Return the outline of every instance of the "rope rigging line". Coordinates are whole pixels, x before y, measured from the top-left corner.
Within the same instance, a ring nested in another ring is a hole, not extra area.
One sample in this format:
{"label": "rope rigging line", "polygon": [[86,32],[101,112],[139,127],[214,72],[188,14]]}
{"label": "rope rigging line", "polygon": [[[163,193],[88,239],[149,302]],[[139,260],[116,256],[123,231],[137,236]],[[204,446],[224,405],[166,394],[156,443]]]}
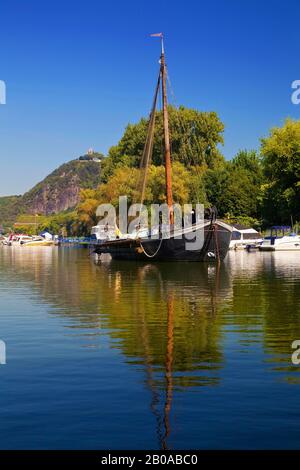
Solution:
{"label": "rope rigging line", "polygon": [[144,254],[149,258],[154,258],[158,253],[160,249],[162,244],[163,238],[161,238],[160,241],[159,245],[156,251],[152,254],[151,255],[147,253],[145,249],[142,244],[141,240],[139,240],[140,242],[140,246]]}
{"label": "rope rigging line", "polygon": [[[189,130],[188,127],[185,123],[180,111],[171,82],[169,74],[167,73],[168,84],[174,105],[175,110],[175,114],[178,126],[179,131],[183,131],[183,150],[182,152],[179,146],[179,151],[188,167],[191,167],[193,174],[198,180],[202,181],[203,173],[202,165],[206,163],[205,155],[203,155],[203,150],[200,143],[200,140],[197,136],[195,129],[199,128],[194,123]],[[191,194],[193,194],[195,198],[196,202],[203,202],[203,200],[200,201],[197,189],[197,182],[191,186]],[[196,146],[196,154],[198,152],[199,158],[195,157],[191,142],[192,138]]]}
{"label": "rope rigging line", "polygon": [[[170,74],[167,74],[167,78],[169,87],[173,100],[176,113],[177,120],[183,131],[184,137],[185,135],[186,141],[184,142],[185,146],[187,144],[189,148],[190,152],[190,156],[196,169],[196,171],[198,170],[199,172],[199,168],[197,168],[200,164],[200,162],[197,162],[194,156],[194,154],[191,143],[191,136],[193,136],[195,142],[198,149],[199,155],[199,156],[203,158],[203,151],[201,147],[199,138],[186,127],[184,122],[182,118],[181,117],[179,108],[177,104],[174,91],[171,82],[169,75]],[[189,162],[186,157],[186,162],[189,163]],[[187,155],[184,156],[187,157]],[[204,160],[205,162],[205,157]]]}
{"label": "rope rigging line", "polygon": [[150,116],[146,140],[141,160],[140,167],[140,177],[137,186],[137,190],[140,194],[140,203],[142,207],[144,201],[147,176],[147,172],[151,161],[153,149],[154,132],[156,112],[157,97],[159,92],[161,76],[159,72],[158,79],[152,106]]}

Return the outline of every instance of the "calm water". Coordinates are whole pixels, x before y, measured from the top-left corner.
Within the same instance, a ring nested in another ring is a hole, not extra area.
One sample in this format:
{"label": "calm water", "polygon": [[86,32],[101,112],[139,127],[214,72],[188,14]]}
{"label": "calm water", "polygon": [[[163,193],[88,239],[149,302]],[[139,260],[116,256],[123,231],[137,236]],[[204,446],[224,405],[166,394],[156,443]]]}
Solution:
{"label": "calm water", "polygon": [[7,365],[0,365],[0,447],[5,449],[94,448],[100,449],[265,448],[300,448],[300,366],[291,365],[291,341],[300,338],[300,253],[231,253],[220,269],[202,264],[168,264],[152,265],[118,262],[95,264],[84,249],[22,248],[1,247],[0,252],[0,338],[7,343]]}

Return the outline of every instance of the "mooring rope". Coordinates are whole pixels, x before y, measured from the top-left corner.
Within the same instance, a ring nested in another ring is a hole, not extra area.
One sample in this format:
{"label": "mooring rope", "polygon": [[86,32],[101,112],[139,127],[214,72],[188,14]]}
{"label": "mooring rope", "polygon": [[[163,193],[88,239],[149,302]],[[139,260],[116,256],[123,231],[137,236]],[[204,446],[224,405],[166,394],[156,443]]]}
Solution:
{"label": "mooring rope", "polygon": [[156,253],[151,254],[151,255],[147,253],[145,249],[142,244],[141,239],[140,242],[140,246],[143,251],[143,252],[148,258],[152,258],[156,256],[158,253],[160,249],[162,244],[163,238],[161,238],[159,245],[156,251],[154,252]]}
{"label": "mooring rope", "polygon": [[[213,238],[214,240],[215,256],[219,264],[220,260],[219,244],[218,241],[217,227],[214,223],[216,214],[214,210],[213,210],[211,214],[211,219],[210,224],[208,230],[208,234],[204,243],[204,246],[202,247],[202,251],[206,251],[208,249],[212,239]],[[161,238],[160,241],[159,245],[156,251],[152,254],[147,253],[145,249],[142,244],[141,239],[139,239],[140,244],[140,248],[141,248],[143,253],[149,258],[154,258],[158,253],[160,249],[162,244],[163,238]]]}

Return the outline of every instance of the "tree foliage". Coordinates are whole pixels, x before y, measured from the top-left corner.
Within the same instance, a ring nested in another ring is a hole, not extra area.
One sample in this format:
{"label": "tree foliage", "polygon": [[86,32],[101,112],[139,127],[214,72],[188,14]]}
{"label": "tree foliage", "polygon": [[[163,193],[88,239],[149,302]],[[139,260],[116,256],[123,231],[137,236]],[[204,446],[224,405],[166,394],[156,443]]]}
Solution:
{"label": "tree foliage", "polygon": [[[169,105],[170,130],[171,139],[173,195],[175,203],[203,203],[206,207],[214,205],[218,208],[219,216],[229,221],[238,221],[259,226],[262,221],[265,226],[275,223],[289,223],[292,215],[294,222],[300,221],[300,122],[288,119],[282,127],[271,129],[269,136],[262,139],[260,154],[254,151],[240,150],[231,160],[225,161],[218,147],[223,143],[224,126],[215,112],[201,112],[183,107],[178,110]],[[140,194],[137,188],[141,173],[139,167],[146,139],[148,120],[143,117],[137,124],[128,124],[118,144],[110,148],[108,157],[101,159],[101,165],[94,162],[73,162],[58,169],[45,180],[49,194],[56,193],[57,187],[63,194],[66,186],[73,184],[78,171],[80,178],[80,201],[75,212],[54,215],[44,220],[39,227],[58,233],[62,226],[68,234],[88,234],[91,227],[97,223],[96,210],[100,203],[111,203],[117,207],[120,196],[126,195],[129,203],[140,202]],[[163,139],[163,119],[162,112],[157,112],[152,162],[148,169],[144,204],[165,203],[165,177]],[[26,201],[22,211],[28,214],[27,205],[35,207],[32,201],[41,201],[41,184],[21,198],[13,198],[0,202],[0,215],[10,205]]]}
{"label": "tree foliage", "polygon": [[[224,126],[215,112],[200,112],[196,110],[183,107],[177,109],[171,106],[168,106],[170,133],[172,145],[172,157],[173,161],[178,161],[188,166],[198,164],[205,164],[209,167],[214,167],[216,163],[223,159],[217,147],[219,144],[223,144],[223,136]],[[110,149],[109,153],[110,163],[116,165],[121,162],[134,166],[138,166],[142,155],[147,133],[148,120],[143,118],[136,124],[129,124],[126,128],[124,133],[118,144]],[[163,164],[164,153],[163,148],[163,116],[162,111],[158,111],[156,118],[152,163],[159,166]]]}
{"label": "tree foliage", "polygon": [[294,219],[300,221],[300,120],[298,121],[287,119],[284,125],[280,128],[273,128],[268,137],[261,140],[261,150],[263,167],[266,180],[264,187],[263,209],[266,219],[272,223],[288,223],[292,215]]}
{"label": "tree foliage", "polygon": [[[78,219],[83,231],[88,232],[93,225],[97,223],[96,212],[97,206],[102,203],[111,203],[117,208],[120,196],[127,196],[128,200],[128,204],[141,202],[140,198],[140,194],[137,188],[137,182],[139,178],[140,169],[129,167],[117,167],[106,183],[101,183],[96,190],[85,190],[81,191],[81,201],[78,207]],[[145,194],[144,204],[158,203],[162,203],[166,202],[165,189],[165,167],[152,165],[148,168],[147,182],[147,186]],[[190,178],[190,173],[181,163],[175,162],[173,166],[173,194],[174,202],[181,204],[189,202],[190,190],[189,186]]]}
{"label": "tree foliage", "polygon": [[261,187],[263,180],[263,175],[261,162],[255,151],[250,151],[242,150],[230,161],[226,163],[223,167],[213,170],[208,169],[204,177],[207,196],[209,202],[217,207],[221,216],[240,216],[259,217],[260,202],[261,196]]}

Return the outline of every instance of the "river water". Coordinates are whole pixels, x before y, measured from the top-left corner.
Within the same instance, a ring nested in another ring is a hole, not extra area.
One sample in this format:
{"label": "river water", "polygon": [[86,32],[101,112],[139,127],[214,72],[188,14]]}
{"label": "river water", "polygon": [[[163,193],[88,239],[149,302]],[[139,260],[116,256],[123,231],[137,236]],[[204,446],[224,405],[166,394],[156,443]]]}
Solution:
{"label": "river water", "polygon": [[259,253],[231,252],[221,266],[192,263],[139,264],[124,262],[104,262],[97,265],[86,249],[42,247],[0,247],[0,339],[6,343],[6,364],[0,365],[0,449],[275,449],[300,448],[300,365],[292,365],[292,341],[300,338],[300,253]]}

